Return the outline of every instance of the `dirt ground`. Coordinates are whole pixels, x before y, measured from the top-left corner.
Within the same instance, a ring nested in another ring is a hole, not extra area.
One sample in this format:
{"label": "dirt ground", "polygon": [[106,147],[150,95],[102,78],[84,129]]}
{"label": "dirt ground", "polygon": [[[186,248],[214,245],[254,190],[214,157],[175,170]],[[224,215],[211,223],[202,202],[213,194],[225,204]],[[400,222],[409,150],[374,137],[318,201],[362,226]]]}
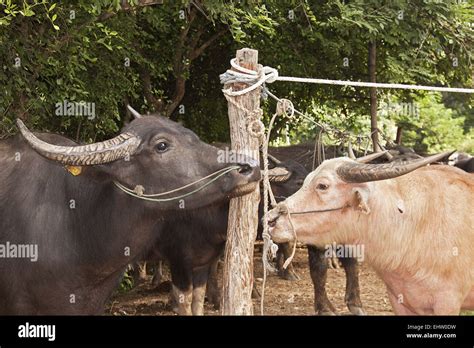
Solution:
{"label": "dirt ground", "polygon": [[[276,275],[270,275],[267,279],[265,290],[264,315],[314,315],[313,303],[314,299],[313,288],[309,272],[306,248],[297,248],[293,264],[300,279],[296,281],[283,280]],[[118,292],[113,295],[107,306],[106,313],[110,315],[175,315],[168,304],[169,294],[165,289],[154,289],[151,285],[151,275],[147,281],[126,292]],[[363,263],[360,268],[360,278],[361,300],[368,315],[394,315],[386,294],[384,285],[370,268]],[[329,269],[327,287],[328,295],[340,315],[351,315],[344,303],[345,283],[345,274],[343,268],[338,269]],[[256,251],[255,260],[255,276],[257,285],[260,291],[262,283],[262,272],[261,254]],[[219,312],[206,302],[205,309],[205,315],[219,315]],[[260,299],[254,299],[254,311],[256,315],[260,313]],[[166,269],[164,277],[169,280],[169,274]]]}

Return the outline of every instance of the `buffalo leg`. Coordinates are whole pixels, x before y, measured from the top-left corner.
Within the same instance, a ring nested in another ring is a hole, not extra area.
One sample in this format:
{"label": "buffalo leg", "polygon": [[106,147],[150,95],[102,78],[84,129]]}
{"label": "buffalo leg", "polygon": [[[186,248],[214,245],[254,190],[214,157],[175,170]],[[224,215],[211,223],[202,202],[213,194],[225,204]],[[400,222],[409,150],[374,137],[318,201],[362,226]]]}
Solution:
{"label": "buffalo leg", "polygon": [[292,263],[290,263],[286,269],[283,268],[284,262],[292,255],[293,244],[288,242],[289,243],[282,243],[278,244],[278,248],[276,260],[279,278],[280,277],[285,280],[294,281],[299,279],[295,271]]}
{"label": "buffalo leg", "polygon": [[313,246],[308,246],[308,255],[309,259],[310,273],[314,288],[315,299],[314,302],[314,306],[316,314],[321,315],[335,315],[336,309],[329,300],[327,296],[325,284],[327,280],[328,261],[325,257],[325,253],[324,249],[317,248]]}
{"label": "buffalo leg", "polygon": [[154,264],[154,274],[152,280],[152,284],[155,288],[156,287],[162,282],[163,276],[163,262],[164,261],[160,260]]}
{"label": "buffalo leg", "polygon": [[172,290],[173,302],[175,302],[177,307],[173,309],[179,315],[192,315],[192,308],[191,310],[193,292],[192,289],[183,290],[174,285],[173,284]]}
{"label": "buffalo leg", "polygon": [[205,266],[194,269],[193,274],[193,282],[192,305],[192,315],[204,315],[204,303],[206,291],[206,285],[208,280],[209,272],[209,265]]}
{"label": "buffalo leg", "polygon": [[366,315],[366,312],[364,311],[360,297],[359,278],[359,269],[358,262],[356,258],[347,257],[345,258],[339,258],[345,271],[346,277],[346,285],[345,302],[348,308],[352,314],[357,315]]}
{"label": "buffalo leg", "polygon": [[213,305],[215,309],[220,309],[220,303],[221,295],[218,278],[219,270],[219,258],[216,258],[211,264],[209,268],[209,275],[208,279],[206,292],[206,296],[209,302]]}
{"label": "buffalo leg", "polygon": [[192,287],[193,279],[193,273],[192,268],[188,262],[185,262],[182,258],[181,260],[177,259],[178,260],[169,260],[170,266],[171,276],[173,285],[172,288],[172,302],[176,302],[175,303],[177,307],[172,309],[180,315],[192,315],[192,309],[193,285]]}

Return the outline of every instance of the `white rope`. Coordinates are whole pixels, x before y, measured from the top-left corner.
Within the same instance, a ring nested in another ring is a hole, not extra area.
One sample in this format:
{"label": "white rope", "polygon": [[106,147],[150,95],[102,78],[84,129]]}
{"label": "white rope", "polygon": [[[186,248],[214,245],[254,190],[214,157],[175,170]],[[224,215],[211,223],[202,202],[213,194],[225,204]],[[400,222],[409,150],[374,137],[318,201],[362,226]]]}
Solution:
{"label": "white rope", "polygon": [[[144,194],[145,188],[141,185],[136,185],[133,190],[116,181],[113,182],[117,187],[125,193],[133,197],[144,200],[155,202],[167,202],[176,200],[184,198],[196,193],[202,190],[214,182],[221,177],[234,170],[239,169],[239,166],[228,166],[212,173],[206,176],[191,183],[172,190],[156,194]],[[205,183],[192,191],[174,197],[166,198],[155,198],[157,197],[171,194],[182,190],[205,180],[208,179],[210,180]]]}
{"label": "white rope", "polygon": [[236,62],[234,58],[229,62],[234,70],[228,70],[224,73],[220,75],[221,83],[245,83],[250,86],[242,90],[234,91],[228,89],[223,92],[229,95],[239,96],[254,90],[265,83],[271,83],[275,81],[279,81],[307,83],[347,86],[380,88],[401,89],[422,90],[443,92],[466,93],[474,93],[474,89],[466,88],[440,87],[434,86],[412,85],[406,84],[384,83],[335,80],[283,76],[279,76],[278,70],[274,68],[266,66],[260,68],[258,72],[241,67]]}
{"label": "white rope", "polygon": [[265,66],[266,67],[260,67],[258,72],[253,70],[247,69],[238,65],[236,62],[236,58],[232,58],[230,62],[231,66],[236,70],[228,70],[223,74],[220,75],[220,79],[222,84],[234,83],[245,83],[251,85],[244,89],[233,91],[230,89],[224,89],[222,93],[232,96],[240,96],[245,94],[254,90],[266,82],[271,83],[275,81],[278,76],[278,71],[273,68]]}
{"label": "white rope", "polygon": [[[264,309],[265,289],[268,271],[275,272],[276,270],[270,263],[268,259],[269,256],[274,259],[278,250],[278,246],[273,242],[269,233],[269,227],[267,218],[268,214],[269,197],[272,207],[278,206],[272,191],[268,171],[268,149],[272,128],[277,116],[285,116],[290,119],[294,114],[294,108],[292,102],[286,99],[282,99],[277,103],[276,110],[269,123],[267,134],[262,144],[263,166],[263,221],[262,219],[263,228],[262,237],[264,242],[262,254],[263,272],[263,280],[262,285],[260,307],[261,315],[264,316]],[[291,114],[287,114],[289,110]],[[285,270],[286,266],[283,267]]]}
{"label": "white rope", "polygon": [[427,90],[428,91],[450,92],[459,93],[474,93],[474,89],[464,88],[442,87],[431,86],[415,85],[404,84],[384,83],[365,82],[353,81],[335,80],[321,79],[280,76],[275,79],[279,81],[295,82],[308,83],[345,86],[366,87],[397,89]]}
{"label": "white rope", "polygon": [[[258,72],[239,66],[236,62],[236,58],[234,58],[229,62],[234,70],[228,70],[224,73],[220,75],[220,81],[222,84],[243,83],[249,84],[250,86],[242,90],[233,91],[231,86],[222,90],[227,100],[235,104],[232,97],[240,96],[253,90],[263,85],[262,96],[269,96],[277,101],[277,105],[288,105],[289,112],[291,113],[286,115],[292,120],[294,114],[296,114],[319,127],[328,135],[332,133],[338,138],[345,138],[351,136],[359,138],[361,135],[354,135],[352,132],[342,131],[329,125],[318,122],[294,108],[293,103],[283,103],[283,99],[279,98],[269,91],[264,84],[266,81],[270,83],[278,79],[278,72],[276,69],[269,67],[260,67]],[[368,139],[370,142],[370,137],[366,135]]]}

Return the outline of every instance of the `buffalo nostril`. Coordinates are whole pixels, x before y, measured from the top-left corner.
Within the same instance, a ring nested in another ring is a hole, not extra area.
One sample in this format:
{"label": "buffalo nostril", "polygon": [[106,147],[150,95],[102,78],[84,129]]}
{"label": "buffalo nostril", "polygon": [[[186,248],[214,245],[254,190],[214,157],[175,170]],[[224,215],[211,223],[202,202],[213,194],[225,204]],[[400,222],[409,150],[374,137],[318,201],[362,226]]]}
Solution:
{"label": "buffalo nostril", "polygon": [[250,165],[246,164],[239,164],[240,166],[240,168],[238,172],[241,174],[247,175],[251,173],[252,173],[252,167]]}
{"label": "buffalo nostril", "polygon": [[273,227],[275,226],[278,219],[279,215],[275,215],[277,216],[270,216],[267,218],[267,222],[269,227]]}

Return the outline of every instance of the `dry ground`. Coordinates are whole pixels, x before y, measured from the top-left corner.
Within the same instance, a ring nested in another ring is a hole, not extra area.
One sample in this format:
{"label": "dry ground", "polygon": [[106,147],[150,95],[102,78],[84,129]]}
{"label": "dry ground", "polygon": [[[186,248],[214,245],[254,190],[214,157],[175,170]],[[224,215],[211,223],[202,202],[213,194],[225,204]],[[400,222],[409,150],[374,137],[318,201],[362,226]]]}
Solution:
{"label": "dry ground", "polygon": [[[265,315],[314,315],[313,304],[313,288],[309,272],[307,257],[307,252],[305,248],[298,248],[293,263],[296,271],[301,279],[297,281],[286,281],[275,275],[270,275],[267,279],[265,294]],[[168,304],[169,294],[165,291],[158,291],[152,287],[148,281],[127,292],[115,293],[107,306],[106,312],[110,315],[175,315]],[[385,287],[372,270],[363,263],[360,270],[360,279],[361,297],[364,307],[369,315],[393,315],[385,290]],[[350,314],[344,303],[345,283],[344,269],[339,269],[329,269],[328,274],[327,292],[330,299],[340,314]],[[261,255],[257,252],[255,258],[255,275],[260,290],[262,276]],[[206,302],[205,315],[218,315],[219,312]],[[260,299],[254,299],[255,314],[260,313]],[[169,274],[165,272],[165,278],[169,279]]]}

